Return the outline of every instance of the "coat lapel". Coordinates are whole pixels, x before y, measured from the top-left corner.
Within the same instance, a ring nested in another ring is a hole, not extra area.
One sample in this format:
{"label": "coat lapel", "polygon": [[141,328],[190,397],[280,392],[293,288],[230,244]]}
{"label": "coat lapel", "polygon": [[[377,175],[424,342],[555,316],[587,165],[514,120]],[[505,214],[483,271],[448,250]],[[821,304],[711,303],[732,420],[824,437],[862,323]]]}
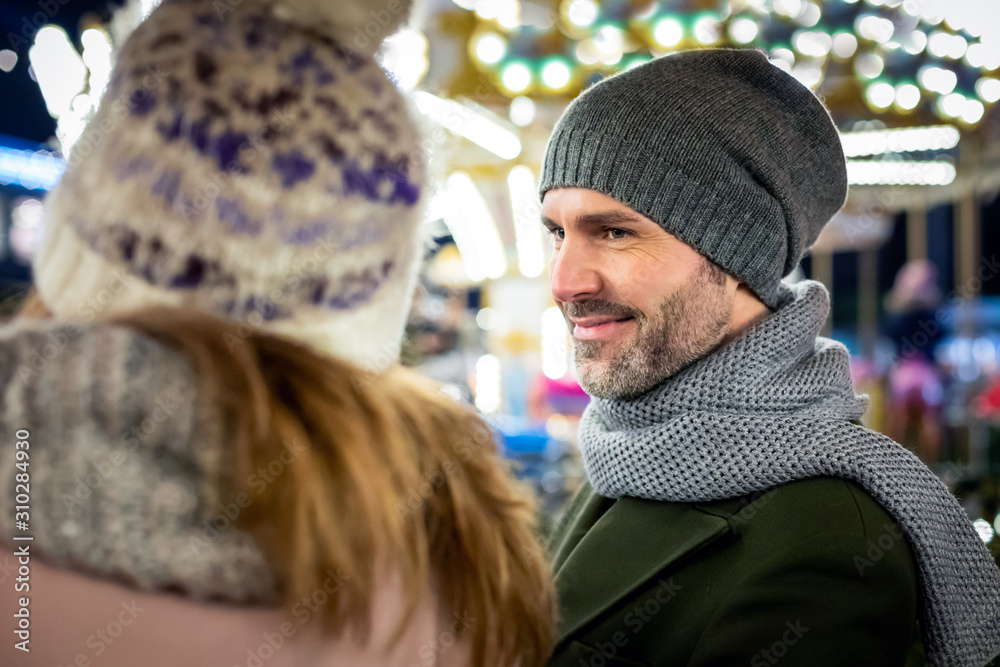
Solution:
{"label": "coat lapel", "polygon": [[562,554],[555,579],[560,598],[562,617],[558,642],[561,642],[676,560],[728,532],[728,523],[724,518],[703,512],[688,504],[653,501],[624,497],[614,502],[590,528],[568,555]]}

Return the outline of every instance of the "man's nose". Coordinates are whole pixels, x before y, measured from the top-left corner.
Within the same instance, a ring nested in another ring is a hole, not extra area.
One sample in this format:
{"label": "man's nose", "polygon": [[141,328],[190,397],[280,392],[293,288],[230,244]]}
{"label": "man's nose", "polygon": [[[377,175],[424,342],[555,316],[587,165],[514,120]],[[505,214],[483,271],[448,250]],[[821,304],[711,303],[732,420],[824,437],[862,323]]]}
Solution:
{"label": "man's nose", "polygon": [[596,296],[601,289],[601,279],[596,257],[584,245],[565,240],[559,249],[554,252],[550,269],[550,290],[556,300],[564,303]]}

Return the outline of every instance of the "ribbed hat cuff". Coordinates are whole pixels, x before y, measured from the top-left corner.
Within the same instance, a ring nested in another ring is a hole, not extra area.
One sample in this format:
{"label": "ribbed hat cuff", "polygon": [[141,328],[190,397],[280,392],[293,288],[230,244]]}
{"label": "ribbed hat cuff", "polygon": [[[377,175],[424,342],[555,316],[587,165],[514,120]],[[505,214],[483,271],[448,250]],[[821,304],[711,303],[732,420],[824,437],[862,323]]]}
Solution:
{"label": "ribbed hat cuff", "polygon": [[[143,307],[166,306],[192,308],[218,315],[196,303],[199,291],[162,288],[151,284],[121,267],[111,264],[86,244],[67,223],[47,228],[42,246],[33,261],[33,281],[43,302],[60,319],[89,322]],[[383,289],[370,301],[352,309],[333,312],[326,308],[298,305],[291,318],[272,321],[258,321],[251,315],[239,321],[247,332],[258,329],[292,338],[319,351],[342,359],[370,372],[382,371],[397,360],[406,319],[420,263],[413,260],[404,279],[406,290]]]}

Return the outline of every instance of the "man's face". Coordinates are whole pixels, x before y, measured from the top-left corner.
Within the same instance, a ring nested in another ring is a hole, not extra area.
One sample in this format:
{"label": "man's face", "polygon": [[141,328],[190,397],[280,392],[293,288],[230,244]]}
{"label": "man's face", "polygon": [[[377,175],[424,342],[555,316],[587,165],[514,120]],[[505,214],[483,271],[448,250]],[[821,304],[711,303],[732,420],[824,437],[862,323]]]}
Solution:
{"label": "man's face", "polygon": [[551,291],[573,334],[578,380],[590,395],[601,398],[630,398],[642,394],[714,348],[729,332],[737,281],[654,222],[608,196],[587,189],[565,188],[547,191],[543,199],[542,220],[554,241],[550,278]]}

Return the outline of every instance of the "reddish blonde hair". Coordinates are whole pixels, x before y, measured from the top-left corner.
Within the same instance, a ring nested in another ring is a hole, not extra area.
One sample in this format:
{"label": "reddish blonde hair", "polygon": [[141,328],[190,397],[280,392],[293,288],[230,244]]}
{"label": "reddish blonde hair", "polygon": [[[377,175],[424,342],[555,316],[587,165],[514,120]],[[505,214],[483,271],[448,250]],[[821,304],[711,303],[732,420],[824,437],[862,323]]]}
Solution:
{"label": "reddish blonde hair", "polygon": [[[468,632],[475,667],[542,667],[550,654],[554,637],[555,596],[549,567],[536,534],[535,504],[528,490],[514,480],[498,453],[489,426],[471,409],[443,394],[437,385],[402,367],[374,374],[319,353],[289,339],[257,331],[241,337],[233,323],[189,309],[156,307],[108,318],[183,351],[191,360],[201,382],[200,400],[211,401],[236,434],[226,445],[229,466],[217,481],[225,498],[248,492],[250,473],[278,458],[287,442],[306,444],[274,482],[253,494],[254,500],[240,516],[237,523],[254,536],[278,575],[287,607],[321,587],[328,570],[344,572],[342,587],[322,612],[325,629],[334,635],[352,629],[364,638],[368,633],[380,564],[388,564],[402,575],[406,611],[395,635],[399,638],[428,587],[435,584],[442,606],[476,618]],[[31,294],[22,313],[45,317],[44,304]]]}

